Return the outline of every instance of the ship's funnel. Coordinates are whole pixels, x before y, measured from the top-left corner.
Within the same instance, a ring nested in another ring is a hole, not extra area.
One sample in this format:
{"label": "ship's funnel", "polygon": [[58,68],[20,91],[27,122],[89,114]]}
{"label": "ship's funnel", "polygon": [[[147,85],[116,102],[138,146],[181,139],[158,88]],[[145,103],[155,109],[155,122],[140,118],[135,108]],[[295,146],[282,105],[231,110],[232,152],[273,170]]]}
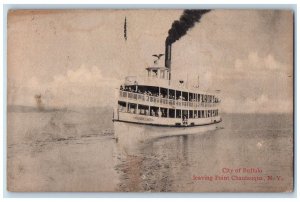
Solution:
{"label": "ship's funnel", "polygon": [[170,44],[166,42],[165,47],[165,67],[169,69],[170,72],[171,66],[171,44]]}
{"label": "ship's funnel", "polygon": [[165,46],[165,67],[169,69],[169,80],[171,80],[171,47],[172,47],[170,43],[167,42],[169,41],[166,41]]}

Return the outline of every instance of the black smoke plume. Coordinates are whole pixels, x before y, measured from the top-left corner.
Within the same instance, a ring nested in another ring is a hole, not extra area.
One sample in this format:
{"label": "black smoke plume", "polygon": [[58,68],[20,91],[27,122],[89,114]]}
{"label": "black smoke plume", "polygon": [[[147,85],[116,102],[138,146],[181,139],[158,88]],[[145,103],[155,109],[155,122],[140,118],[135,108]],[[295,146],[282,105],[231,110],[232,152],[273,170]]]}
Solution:
{"label": "black smoke plume", "polygon": [[194,27],[195,23],[200,22],[202,15],[210,11],[211,10],[197,10],[194,9],[190,10],[184,10],[184,11],[179,20],[174,21],[172,24],[172,26],[168,32],[168,36],[166,39],[166,44],[168,45],[173,43],[178,40],[183,36],[186,34],[189,29]]}

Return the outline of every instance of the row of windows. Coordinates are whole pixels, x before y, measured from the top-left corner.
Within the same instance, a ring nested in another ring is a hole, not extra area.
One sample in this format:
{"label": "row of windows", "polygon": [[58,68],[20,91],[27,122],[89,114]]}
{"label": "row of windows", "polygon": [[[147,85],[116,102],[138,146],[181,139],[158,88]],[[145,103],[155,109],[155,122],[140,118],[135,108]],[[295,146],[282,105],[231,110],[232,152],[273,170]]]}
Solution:
{"label": "row of windows", "polygon": [[119,107],[119,111],[124,112],[143,115],[148,116],[164,117],[169,118],[203,118],[214,117],[219,115],[218,109],[210,110],[185,110],[179,109],[165,108],[161,108],[153,106],[142,105],[133,103],[129,103],[118,101]]}

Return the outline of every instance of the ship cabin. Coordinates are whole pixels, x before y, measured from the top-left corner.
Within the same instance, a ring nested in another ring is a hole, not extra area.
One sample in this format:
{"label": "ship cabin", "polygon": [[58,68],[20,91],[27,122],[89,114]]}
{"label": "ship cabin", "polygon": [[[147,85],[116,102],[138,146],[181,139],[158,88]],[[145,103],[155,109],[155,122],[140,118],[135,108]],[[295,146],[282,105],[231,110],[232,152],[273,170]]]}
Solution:
{"label": "ship cabin", "polygon": [[219,121],[219,111],[218,107],[220,100],[215,94],[215,93],[201,92],[198,87],[189,88],[185,81],[181,80],[178,81],[170,80],[170,73],[168,68],[162,67],[147,67],[147,75],[144,77],[129,76],[125,78],[124,84],[120,86],[118,100],[117,119],[131,121],[130,115],[134,115],[136,121],[141,122],[146,122],[152,124],[179,125],[183,126],[192,125],[199,125],[205,123],[214,123]]}

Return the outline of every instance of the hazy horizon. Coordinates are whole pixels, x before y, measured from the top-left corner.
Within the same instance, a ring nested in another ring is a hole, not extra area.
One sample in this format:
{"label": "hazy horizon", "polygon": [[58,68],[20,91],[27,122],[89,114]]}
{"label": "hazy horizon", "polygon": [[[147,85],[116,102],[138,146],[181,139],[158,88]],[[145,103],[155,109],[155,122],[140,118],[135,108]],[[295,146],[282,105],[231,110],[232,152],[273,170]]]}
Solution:
{"label": "hazy horizon", "polygon": [[[21,105],[7,105],[7,112],[15,112],[8,108],[18,107],[31,108],[37,110],[34,112],[41,112],[39,113],[48,112],[47,110],[57,110],[58,112],[61,110],[65,110],[65,109],[74,111],[78,110],[97,109],[108,109],[112,111],[113,113],[113,106],[79,106],[81,107],[76,106],[60,107],[52,106],[48,106],[43,109],[44,110],[39,110],[37,106]],[[280,115],[281,114],[288,114],[293,115],[294,113],[294,111],[290,112],[267,112],[269,113],[263,112],[228,112],[220,111],[220,114],[247,114],[251,115],[252,114],[269,115],[276,114]],[[96,111],[95,113],[97,113]]]}

